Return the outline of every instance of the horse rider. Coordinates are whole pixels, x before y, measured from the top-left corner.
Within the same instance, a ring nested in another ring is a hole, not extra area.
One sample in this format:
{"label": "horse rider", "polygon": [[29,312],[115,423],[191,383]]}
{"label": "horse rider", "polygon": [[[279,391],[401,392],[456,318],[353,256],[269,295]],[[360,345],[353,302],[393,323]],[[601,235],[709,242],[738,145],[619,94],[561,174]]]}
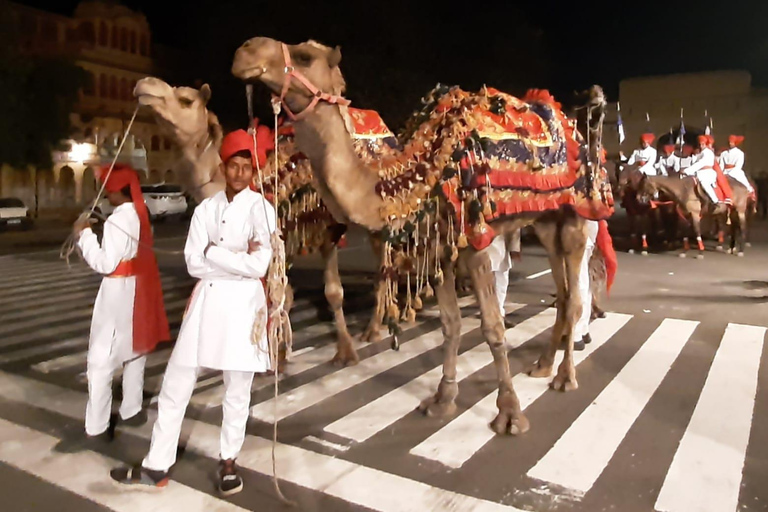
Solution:
{"label": "horse rider", "polygon": [[693,147],[687,143],[682,146],[681,156],[678,157],[678,161],[676,170],[679,174],[681,178],[685,176],[685,170],[691,166],[694,162]]}
{"label": "horse rider", "polygon": [[699,147],[698,154],[696,154],[693,164],[684,171],[687,176],[695,176],[701,184],[705,192],[712,202],[713,206],[721,203],[716,192],[716,187],[718,175],[715,169],[716,160],[714,152],[711,146],[712,138],[708,135],[701,135],[698,137]]}
{"label": "horse rider", "polygon": [[663,152],[656,163],[656,168],[658,176],[670,176],[671,173],[678,172],[680,158],[674,153],[675,147],[673,144],[667,144],[662,147]]}
{"label": "horse rider", "polygon": [[743,168],[745,159],[744,152],[738,146],[744,141],[744,136],[729,135],[729,148],[720,154],[719,163],[725,175],[734,179],[746,187],[750,194],[754,193],[754,189],[749,181]]}
{"label": "horse rider", "polygon": [[637,164],[639,171],[648,176],[654,176],[657,174],[655,165],[657,158],[657,151],[651,145],[656,137],[651,133],[644,133],[640,138],[640,143],[641,147],[635,150],[630,157],[627,163],[631,165]]}

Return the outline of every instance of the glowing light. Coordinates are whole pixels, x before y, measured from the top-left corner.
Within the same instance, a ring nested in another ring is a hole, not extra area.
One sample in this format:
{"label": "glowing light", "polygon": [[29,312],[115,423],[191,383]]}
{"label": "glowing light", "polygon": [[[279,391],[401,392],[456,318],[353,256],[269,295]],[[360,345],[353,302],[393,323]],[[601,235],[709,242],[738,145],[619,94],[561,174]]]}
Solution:
{"label": "glowing light", "polygon": [[82,164],[82,163],[95,157],[96,152],[95,145],[88,143],[73,143],[69,152],[68,155],[69,160]]}

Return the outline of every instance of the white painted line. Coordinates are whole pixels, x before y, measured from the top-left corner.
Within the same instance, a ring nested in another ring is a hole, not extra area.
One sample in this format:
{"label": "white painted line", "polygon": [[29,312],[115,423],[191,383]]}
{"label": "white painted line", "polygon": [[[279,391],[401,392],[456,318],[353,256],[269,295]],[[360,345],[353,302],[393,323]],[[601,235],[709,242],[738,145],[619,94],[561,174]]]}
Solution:
{"label": "white painted line", "polygon": [[665,319],[627,364],[570,427],[543,458],[528,473],[529,477],[558,485],[573,490],[577,495],[586,493],[601,474],[629,430],[666,375],[698,324],[694,321],[671,319]]}
{"label": "white painted line", "polygon": [[666,512],[737,512],[743,468],[750,435],[763,343],[766,327],[729,324],[716,354],[692,417],[675,455],[655,505],[655,510]]}
{"label": "white painted line", "polygon": [[137,510],[177,510],[206,512],[211,511],[244,511],[244,509],[174,481],[160,492],[153,493],[124,491],[120,492],[110,480],[109,470],[119,465],[119,462],[94,452],[87,451],[71,454],[60,454],[54,449],[60,440],[52,436],[0,419],[0,438],[5,440],[0,446],[0,461],[10,465],[81,497],[118,512],[133,512]]}
{"label": "white painted line", "polygon": [[527,275],[526,279],[531,280],[538,278],[551,273],[552,272],[551,268],[528,276]]}
{"label": "white painted line", "polygon": [[304,437],[304,440],[318,444],[324,447],[329,448],[336,451],[344,452],[349,450],[349,446],[347,446],[321,439],[311,435]]}
{"label": "white painted line", "polygon": [[87,349],[88,345],[88,336],[80,336],[56,342],[11,352],[7,354],[0,355],[0,364],[8,363],[49,353],[57,350],[71,348]]}
{"label": "white painted line", "polygon": [[[336,497],[347,502],[382,512],[465,511],[494,512],[523,512],[520,509],[464,495],[347,461],[278,442],[275,451],[279,479],[302,487]],[[86,395],[32,379],[0,372],[0,393],[5,399],[28,404],[28,396],[36,396],[35,406],[71,418],[82,419]],[[220,448],[220,427],[185,418],[182,437],[188,432],[187,449],[218,460]],[[238,459],[238,466],[268,476],[272,476],[272,441],[248,435]],[[136,435],[149,440],[157,411],[149,411],[149,421],[144,426],[129,430]],[[146,510],[161,510],[156,502],[144,504]],[[71,465],[65,465],[71,475],[81,474],[71,471]],[[201,502],[201,507],[211,507],[210,503]],[[121,498],[135,493],[121,493]],[[167,510],[177,510],[175,503]],[[204,510],[218,510],[214,507]]]}
{"label": "white painted line", "polygon": [[[439,462],[451,468],[459,468],[496,435],[488,426],[498,412],[496,404],[497,391],[494,391],[410,451],[411,454]],[[633,317],[627,315],[609,313],[606,318],[596,320],[589,326],[593,341],[582,351],[574,353],[574,364],[578,365],[593,353],[608,340]],[[548,390],[549,379],[533,378],[521,372],[513,378],[514,387],[521,404],[521,409],[525,409]],[[550,322],[546,327],[532,325],[530,330],[542,332],[554,322],[555,310],[550,308]],[[555,372],[563,357],[563,352],[559,350],[554,364]]]}
{"label": "white painted line", "polygon": [[[433,394],[442,375],[442,364],[402,386],[393,390],[325,427],[326,431],[360,443],[365,441],[411,412],[426,398]],[[493,362],[493,358],[487,343],[483,343],[461,354],[457,361],[457,383],[468,376]],[[473,318],[464,318],[462,322],[462,335],[481,327],[481,320]],[[521,304],[506,304],[509,312],[525,307]],[[517,326],[507,334],[521,327]],[[548,316],[546,312],[540,314]]]}

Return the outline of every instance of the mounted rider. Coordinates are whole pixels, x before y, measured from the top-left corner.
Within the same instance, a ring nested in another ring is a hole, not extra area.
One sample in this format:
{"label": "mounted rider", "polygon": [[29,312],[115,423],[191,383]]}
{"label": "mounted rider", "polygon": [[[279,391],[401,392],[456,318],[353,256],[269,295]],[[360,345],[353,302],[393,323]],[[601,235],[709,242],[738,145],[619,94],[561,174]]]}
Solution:
{"label": "mounted rider", "polygon": [[662,147],[663,153],[659,158],[655,165],[657,171],[657,175],[662,176],[668,176],[674,172],[679,172],[679,163],[680,157],[675,154],[675,146],[672,144],[667,144]]}
{"label": "mounted rider", "polygon": [[682,179],[686,174],[686,170],[694,163],[695,157],[693,154],[693,146],[685,143],[682,147],[682,156],[678,157],[678,161],[676,169]]}
{"label": "mounted rider", "polygon": [[699,149],[692,165],[685,170],[685,174],[689,176],[695,176],[699,181],[703,189],[712,202],[715,206],[722,203],[729,203],[731,200],[730,188],[722,190],[725,197],[723,201],[718,198],[716,187],[718,183],[718,174],[715,168],[717,163],[712,146],[714,139],[708,135],[701,135],[698,137]]}
{"label": "mounted rider", "polygon": [[657,150],[651,146],[655,138],[653,133],[645,132],[640,138],[640,148],[634,150],[628,161],[628,165],[637,165],[639,171],[648,176],[654,176],[657,174],[655,165],[657,158]]}
{"label": "mounted rider", "polygon": [[754,189],[751,184],[744,170],[744,162],[745,158],[744,153],[738,146],[743,142],[745,136],[729,135],[729,149],[723,151],[719,158],[719,163],[725,175],[734,179],[746,187],[750,194],[754,193]]}

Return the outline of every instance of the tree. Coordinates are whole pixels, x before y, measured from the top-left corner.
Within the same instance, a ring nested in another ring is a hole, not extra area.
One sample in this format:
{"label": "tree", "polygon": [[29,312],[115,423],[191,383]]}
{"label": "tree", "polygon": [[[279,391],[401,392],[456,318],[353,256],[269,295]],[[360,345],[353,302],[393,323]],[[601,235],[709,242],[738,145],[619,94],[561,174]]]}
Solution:
{"label": "tree", "polygon": [[22,38],[16,28],[20,25],[5,12],[0,21],[0,122],[0,162],[21,168],[29,165],[41,168],[51,167],[52,151],[58,148],[62,140],[67,139],[71,134],[70,114],[78,98],[78,90],[84,85],[86,77],[85,71],[66,59],[25,56],[21,49]]}

